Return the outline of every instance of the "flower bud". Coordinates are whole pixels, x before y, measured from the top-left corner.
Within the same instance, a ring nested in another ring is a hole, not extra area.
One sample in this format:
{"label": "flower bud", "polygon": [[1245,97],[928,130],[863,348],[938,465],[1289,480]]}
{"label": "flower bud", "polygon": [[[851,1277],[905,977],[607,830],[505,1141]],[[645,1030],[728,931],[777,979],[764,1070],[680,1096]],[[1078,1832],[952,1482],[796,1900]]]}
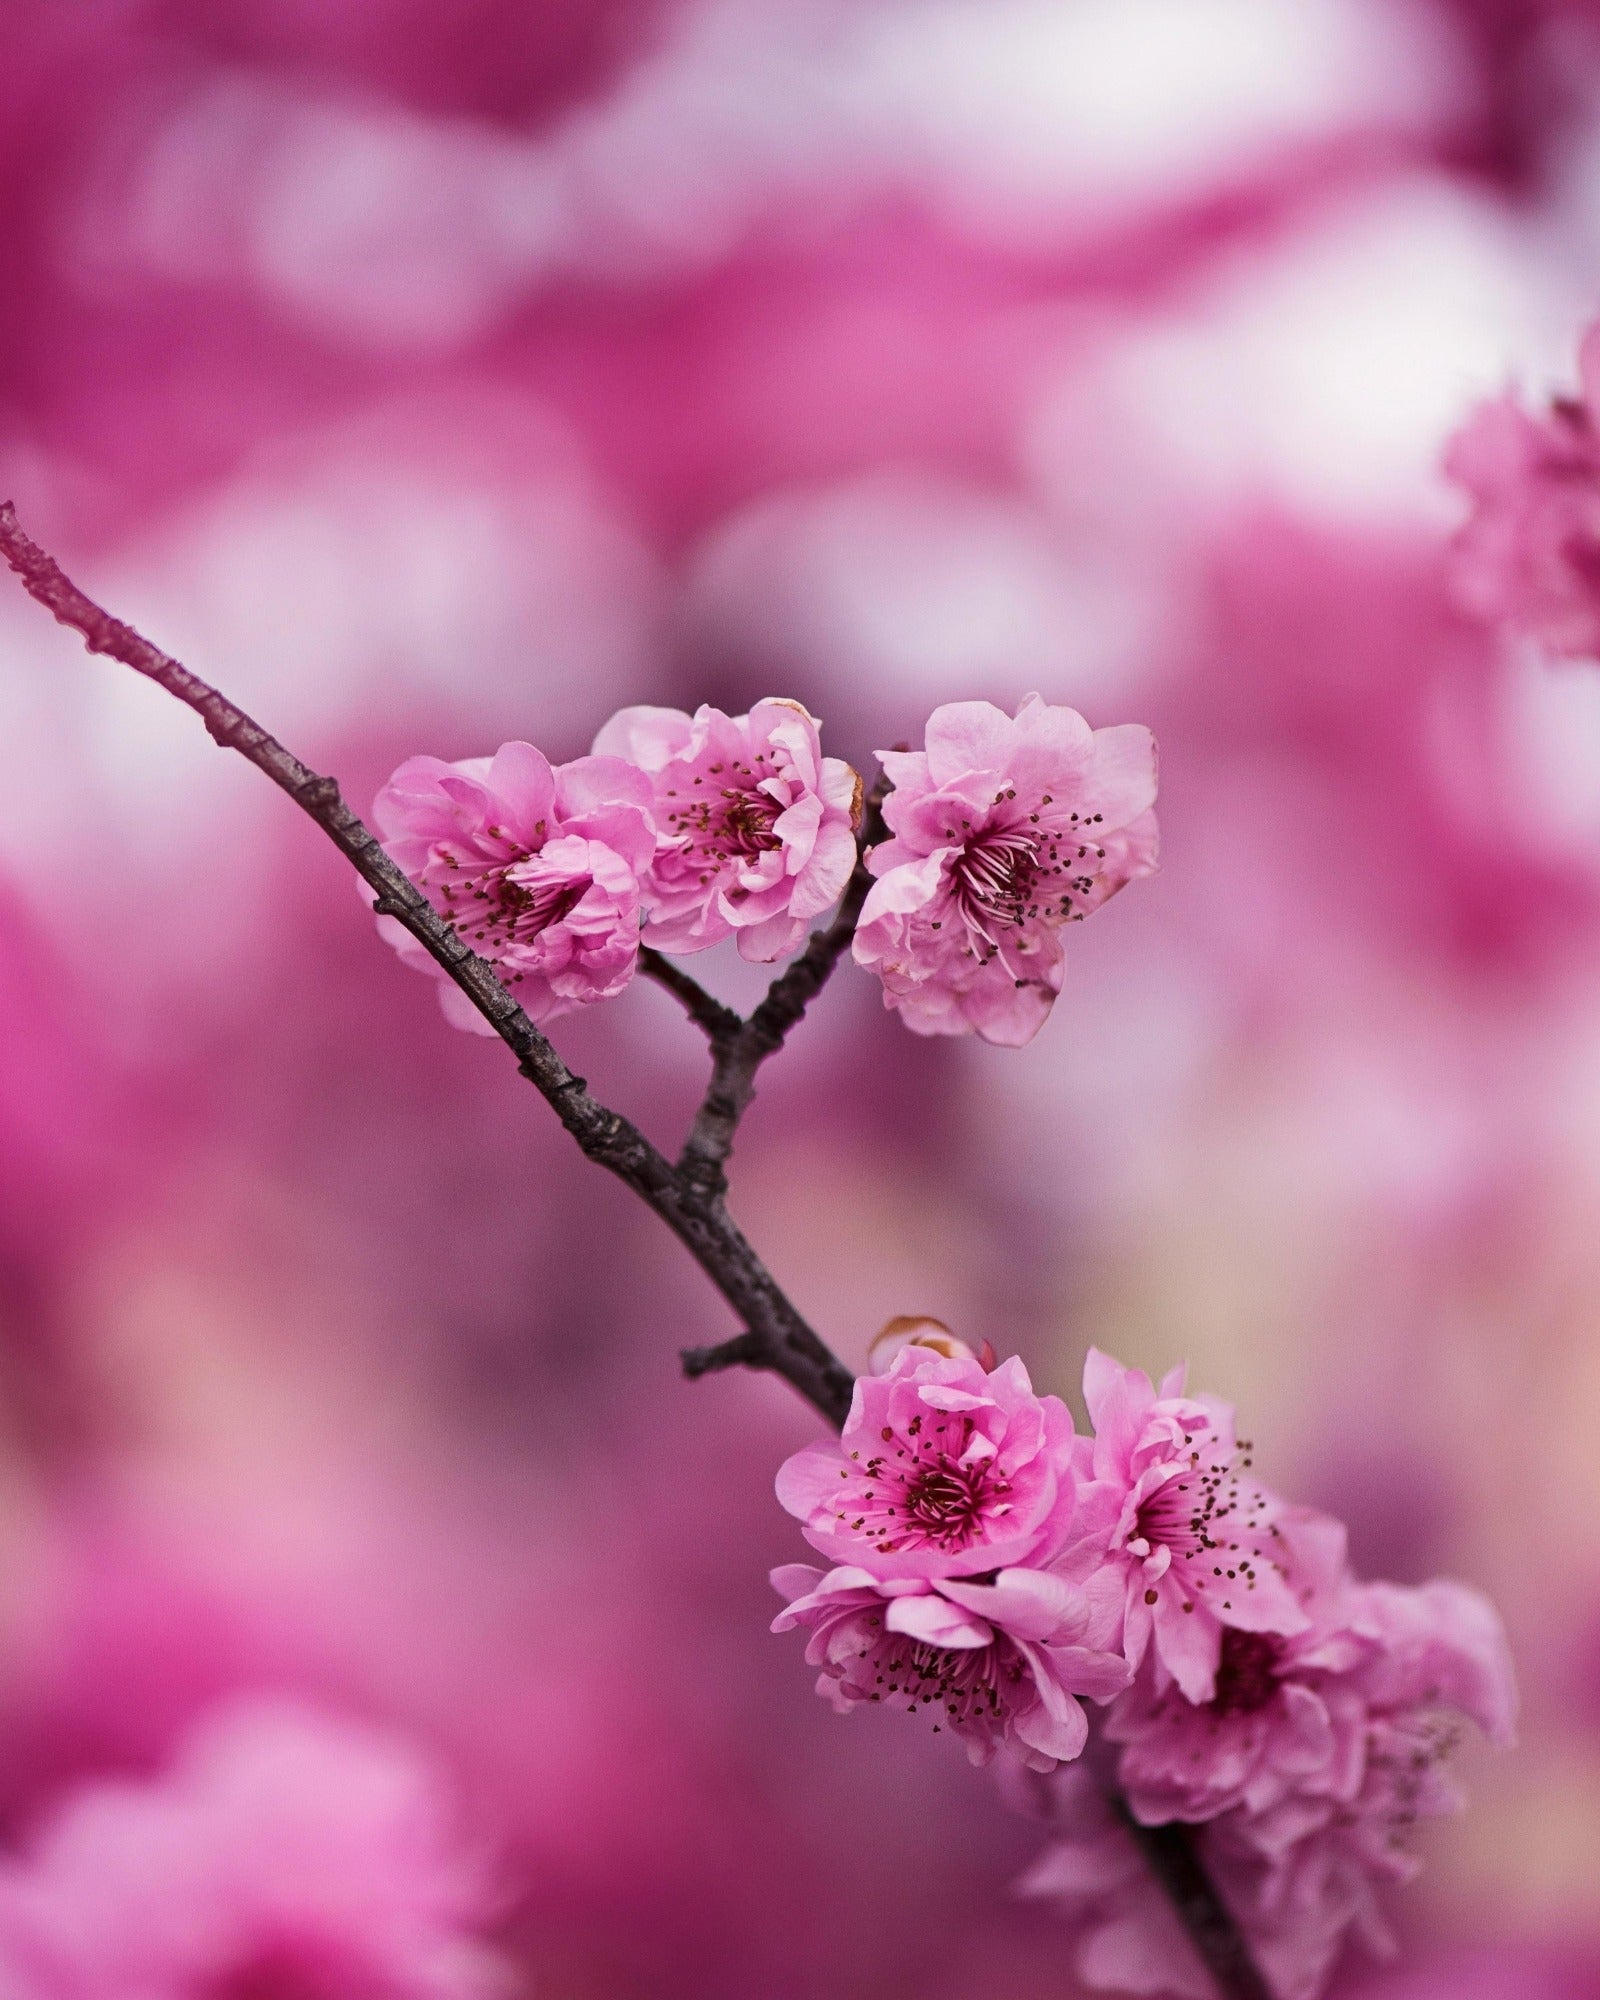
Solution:
{"label": "flower bud", "polygon": [[879,1377],[887,1374],[898,1354],[906,1347],[912,1344],[928,1348],[947,1359],[979,1359],[974,1350],[952,1332],[943,1322],[927,1315],[899,1315],[890,1319],[875,1338],[868,1351],[868,1374]]}

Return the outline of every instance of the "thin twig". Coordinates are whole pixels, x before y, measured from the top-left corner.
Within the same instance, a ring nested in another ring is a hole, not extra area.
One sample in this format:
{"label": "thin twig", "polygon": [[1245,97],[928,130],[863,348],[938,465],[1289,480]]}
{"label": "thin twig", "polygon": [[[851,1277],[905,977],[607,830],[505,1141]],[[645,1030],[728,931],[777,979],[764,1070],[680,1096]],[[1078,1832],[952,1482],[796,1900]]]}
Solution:
{"label": "thin twig", "polygon": [[888,779],[881,775],[866,800],[857,837],[857,860],[834,920],[813,932],[804,950],[774,981],[747,1021],[741,1022],[736,1032],[712,1036],[713,1069],[707,1090],[679,1157],[678,1172],[716,1196],[726,1191],[726,1166],[740,1122],[755,1093],[756,1075],[762,1064],[780,1049],[851,944],[872,879],[866,860],[871,847],[884,837],[882,805],[888,789]]}
{"label": "thin twig", "polygon": [[744,1026],[743,1017],[710,993],[672,960],[646,945],[639,952],[639,971],[657,983],[679,1000],[689,1018],[714,1042],[737,1034]]}
{"label": "thin twig", "polygon": [[[716,1056],[712,1086],[678,1168],[671,1165],[637,1128],[594,1098],[483,960],[472,952],[384,851],[373,832],[345,805],[336,780],[313,771],[229,699],[88,598],[22,530],[10,502],[0,504],[0,553],[35,599],[98,652],[151,679],[197,713],[217,744],[238,752],[277,784],[340,848],[375,893],[374,909],[399,921],[450,977],[518,1059],[519,1069],[544,1095],[586,1156],[622,1179],[668,1224],[742,1319],[745,1330],[717,1346],[685,1351],[682,1365],[690,1378],[738,1365],[767,1370],[787,1379],[837,1430],[848,1415],[855,1379],[798,1312],[724,1209],[723,1168],[758,1069],[802,1016],[850,943],[869,884],[865,855],[877,832],[878,787],[860,833],[857,865],[834,923],[818,931],[749,1018],[734,1031],[693,980],[663,980],[685,1000],[685,984],[700,996],[691,1012],[712,1035]],[[1271,2000],[1242,1939],[1201,1866],[1185,1828],[1134,1829],[1161,1885],[1227,2000]]]}

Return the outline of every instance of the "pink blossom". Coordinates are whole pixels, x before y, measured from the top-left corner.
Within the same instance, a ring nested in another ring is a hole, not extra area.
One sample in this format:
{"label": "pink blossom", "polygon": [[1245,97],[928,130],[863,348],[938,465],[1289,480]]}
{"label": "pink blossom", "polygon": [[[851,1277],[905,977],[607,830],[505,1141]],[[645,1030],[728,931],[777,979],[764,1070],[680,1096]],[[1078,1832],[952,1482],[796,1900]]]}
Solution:
{"label": "pink blossom", "polygon": [[[535,1022],[620,992],[635,972],[640,926],[640,878],[655,848],[650,786],[641,774],[617,758],[588,757],[553,769],[539,749],[514,741],[488,757],[451,763],[420,755],[402,764],[379,794],[373,811],[388,854],[424,889],[472,947],[490,961]],[[434,962],[393,918],[379,918],[380,929],[406,962],[439,978],[443,1011],[454,1024],[487,1035],[489,1027]]]}
{"label": "pink blossom", "polygon": [[817,1440],[788,1459],[777,1474],[777,1498],[802,1524],[808,1541],[832,1561],[859,1565],[882,1579],[969,1575],[1025,1562],[1037,1567],[1060,1545],[1071,1517],[1074,1492],[1072,1469],[1078,1449],[1071,1413],[1057,1397],[1035,1395],[1024,1363],[1013,1357],[989,1372],[971,1355],[948,1356],[914,1341],[897,1352],[884,1376],[859,1378],[841,1437]]}
{"label": "pink blossom", "polygon": [[771,1629],[811,1628],[807,1662],[821,1669],[817,1688],[842,1714],[863,1703],[883,1703],[912,1713],[938,1705],[976,1763],[987,1762],[1002,1746],[1028,1768],[1045,1772],[1081,1753],[1088,1727],[1078,1696],[1104,1701],[1127,1685],[1127,1664],[1104,1644],[1115,1610],[1059,1577],[1024,1568],[1001,1568],[983,1583],[902,1576],[883,1579],[852,1565],[823,1572],[808,1565],[790,1565],[772,1572],[773,1584],[789,1602]]}
{"label": "pink blossom", "polygon": [[976,1033],[990,1042],[1019,1047],[1038,1032],[1063,982],[1061,929],[1096,909],[1126,883],[1156,867],[1156,747],[1148,729],[1133,724],[1094,731],[1074,710],[1028,695],[1012,719],[986,701],[952,703],[936,708],[927,725],[925,751],[879,753],[894,786],[883,811],[894,838],[872,850],[870,865],[875,876],[852,947],[857,962],[879,975],[886,1003],[920,1034]]}
{"label": "pink blossom", "polygon": [[90,1783],[65,1801],[23,1858],[5,1863],[0,1883],[0,1988],[33,2000],[365,2000],[486,2000],[507,1990],[498,1960],[478,1941],[498,1902],[481,1855],[462,1841],[440,1776],[404,1741],[334,1721],[292,1703],[242,1702],[214,1714],[189,1738],[171,1771],[157,1780]]}
{"label": "pink blossom", "polygon": [[1518,1701],[1512,1662],[1502,1623],[1493,1606],[1476,1590],[1444,1579],[1412,1588],[1380,1582],[1358,1585],[1352,1622],[1355,1631],[1370,1642],[1371,1650],[1356,1674],[1364,1698],[1374,1712],[1395,1715],[1421,1705],[1466,1715],[1497,1748],[1514,1742]]}
{"label": "pink blossom", "polygon": [[1099,1781],[1080,1765],[1052,1777],[1047,1786],[1029,1779],[1027,1793],[1017,1802],[1051,1824],[1054,1839],[1016,1884],[1019,1896],[1049,1900],[1069,1924],[1074,1940],[1074,1965],[1081,1983],[1095,1990],[1141,1995],[1176,1995],[1181,2000],[1216,2000],[1214,1987],[1168,1899],[1158,1891],[1136,1842],[1110,1805]]}
{"label": "pink blossom", "polygon": [[[1067,1918],[1075,1936],[1075,1966],[1082,1983],[1095,1990],[1142,1995],[1174,1995],[1180,2000],[1215,2000],[1215,1988],[1166,1896],[1157,1890],[1138,1844],[1088,1773],[1076,1768],[1049,1779],[1047,1813],[1059,1835],[1021,1879],[1017,1893],[1050,1900]],[[1247,1943],[1252,1959],[1277,2000],[1313,2000],[1323,1990],[1355,1915],[1338,1887],[1311,1874],[1278,1873],[1238,1832],[1232,1816],[1199,1829],[1194,1836],[1201,1865]],[[1368,1940],[1381,1950],[1382,1937]]]}
{"label": "pink blossom", "polygon": [[[1017,1884],[1019,1895],[1049,1899],[1068,1920],[1074,1935],[1078,1977],[1090,1988],[1117,1993],[1178,1996],[1178,2000],[1215,2000],[1216,1990],[1166,1896],[1157,1891],[1138,1844],[1087,1773],[1075,1768],[1051,1778],[1049,1814],[1059,1834]],[[1246,1815],[1234,1813],[1193,1831],[1199,1861],[1233,1919],[1276,2000],[1316,2000],[1323,1990],[1352,1931],[1378,1955],[1392,1947],[1368,1877],[1342,1869],[1330,1849],[1309,1843],[1290,1866],[1275,1866],[1250,1840]]]}
{"label": "pink blossom", "polygon": [[1291,1796],[1350,1802],[1363,1782],[1367,1704],[1349,1677],[1377,1648],[1358,1627],[1359,1601],[1346,1573],[1344,1529],[1337,1523],[1301,1509],[1283,1510],[1279,1556],[1309,1622],[1294,1635],[1224,1626],[1213,1691],[1206,1702],[1193,1703],[1176,1683],[1157,1674],[1153,1657],[1108,1719],[1106,1735],[1121,1746],[1119,1782],[1135,1816],[1146,1823],[1211,1820],[1237,1804],[1259,1813]]}
{"label": "pink blossom", "polygon": [[1283,1572],[1279,1502],[1248,1476],[1249,1456],[1236,1445],[1232,1409],[1215,1398],[1185,1396],[1183,1369],[1171,1372],[1157,1392],[1147,1376],[1091,1349],[1085,1364],[1084,1395],[1094,1428],[1091,1480],[1079,1489],[1076,1536],[1083,1540],[1079,1563],[1096,1549],[1125,1582],[1124,1650],[1135,1669],[1153,1647],[1158,1685],[1174,1680],[1188,1701],[1213,1700],[1225,1629],[1290,1636],[1306,1630],[1309,1620]]}
{"label": "pink blossom", "polygon": [[1454,576],[1462,602],[1483,617],[1510,625],[1564,658],[1600,657],[1600,338],[1600,323],[1588,330],[1579,349],[1580,396],[1557,396],[1543,413],[1530,413],[1512,393],[1482,404],[1446,449],[1445,470],[1470,494],[1474,509],[1455,539]]}
{"label": "pink blossom", "polygon": [[[1503,1632],[1488,1603],[1464,1586],[1437,1582],[1416,1590],[1338,1583],[1335,1538],[1314,1528],[1289,1536],[1296,1563],[1306,1565],[1317,1615],[1308,1636],[1227,1632],[1215,1699],[1184,1717],[1178,1689],[1153,1703],[1147,1675],[1115,1704],[1105,1733],[1121,1746],[1114,1781],[1143,1822],[1209,1817],[1195,1831],[1199,1857],[1279,2000],[1315,2000],[1351,1934],[1379,1953],[1391,1943],[1379,1891],[1416,1873],[1411,1835],[1416,1823],[1460,1808],[1444,1762],[1469,1719],[1498,1745],[1512,1740],[1516,1694]],[[1061,1834],[1021,1884],[1024,1893],[1051,1896],[1069,1911],[1079,1932],[1079,1972],[1092,1986],[1135,1993],[1209,1994],[1197,1961],[1163,1897],[1154,1896],[1139,1848],[1093,1787],[1068,1774],[1031,1795]]]}
{"label": "pink blossom", "polygon": [[856,864],[855,829],[860,813],[860,781],[848,763],[821,755],[819,725],[798,702],[775,698],[758,701],[747,716],[732,717],[703,704],[692,717],[679,710],[642,706],[623,709],[602,728],[593,744],[597,754],[624,758],[647,774],[653,786],[659,838],[646,886],[649,943],[668,952],[697,951],[735,933],[745,959],[768,962],[795,950],[811,921],[838,901]]}

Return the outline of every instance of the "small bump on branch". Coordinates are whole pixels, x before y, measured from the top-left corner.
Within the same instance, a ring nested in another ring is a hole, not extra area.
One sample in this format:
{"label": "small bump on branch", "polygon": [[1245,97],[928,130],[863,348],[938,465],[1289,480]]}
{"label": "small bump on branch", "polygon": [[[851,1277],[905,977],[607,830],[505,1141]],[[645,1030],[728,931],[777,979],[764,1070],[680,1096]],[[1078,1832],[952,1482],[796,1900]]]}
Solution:
{"label": "small bump on branch", "polygon": [[693,1380],[734,1367],[764,1369],[769,1366],[764,1345],[759,1336],[747,1330],[719,1344],[681,1350],[682,1369],[686,1378]]}

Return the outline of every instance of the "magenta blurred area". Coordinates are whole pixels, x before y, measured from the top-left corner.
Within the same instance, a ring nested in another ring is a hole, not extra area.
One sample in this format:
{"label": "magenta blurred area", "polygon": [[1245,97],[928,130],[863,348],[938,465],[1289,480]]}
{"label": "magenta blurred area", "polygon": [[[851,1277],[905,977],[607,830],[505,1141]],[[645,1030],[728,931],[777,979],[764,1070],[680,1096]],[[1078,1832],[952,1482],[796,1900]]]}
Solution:
{"label": "magenta blurred area", "polygon": [[[1346,1516],[1367,1574],[1463,1577],[1502,1605],[1525,1687],[1521,1749],[1465,1760],[1473,1812],[1431,1839],[1397,1971],[1351,1970],[1362,2000],[1579,2000],[1600,1982],[1600,669],[1549,669],[1451,610],[1439,446],[1475,395],[1557,382],[1600,291],[1600,5],[1542,0],[9,0],[0,81],[0,485],[84,584],[251,708],[363,806],[404,754],[472,755],[519,736],[571,757],[618,705],[799,697],[853,762],[914,736],[939,700],[1043,694],[1161,738],[1164,868],[1074,935],[1066,992],[1025,1052],[917,1041],[846,971],[765,1079],[735,1159],[734,1209],[814,1322],[853,1364],[891,1313],[931,1311],[1070,1397],[1089,1342],[1232,1396],[1274,1482]],[[218,1703],[269,1692],[405,1733],[447,1770],[507,1886],[496,1942],[544,2000],[1029,2000],[1073,1992],[1063,1933],[1007,1894],[1036,1838],[950,1745],[890,1715],[843,1723],[814,1700],[797,1645],[770,1637],[767,1567],[802,1553],[770,1480],[815,1420],[774,1382],[679,1380],[675,1351],[732,1330],[726,1310],[652,1218],[582,1162],[499,1048],[458,1034],[373,933],[342,860],[256,774],[9,589],[0,594],[0,1827],[12,1850],[90,1780],[160,1770]],[[703,1053],[663,993],[639,986],[554,1037],[598,1091],[671,1145],[697,1097]],[[749,971],[715,954],[706,976],[744,1003]]]}

